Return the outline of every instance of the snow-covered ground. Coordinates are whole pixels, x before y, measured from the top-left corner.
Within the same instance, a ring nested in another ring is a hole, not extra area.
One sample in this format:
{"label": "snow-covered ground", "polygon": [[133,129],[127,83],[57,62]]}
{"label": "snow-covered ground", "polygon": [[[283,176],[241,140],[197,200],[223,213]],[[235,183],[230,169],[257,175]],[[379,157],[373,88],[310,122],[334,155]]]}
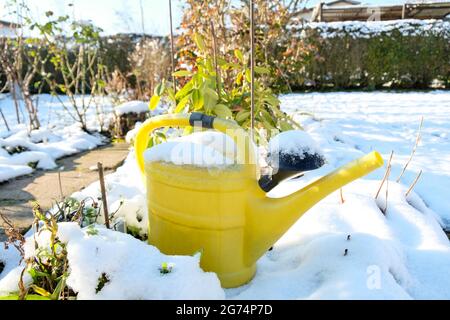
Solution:
{"label": "snow-covered ground", "polygon": [[[343,188],[343,204],[339,192],[330,195],[309,211],[277,242],[273,249],[259,260],[257,274],[251,282],[239,288],[223,290],[219,287],[214,275],[200,270],[194,257],[163,256],[153,248],[127,235],[101,229],[95,236],[72,225],[60,228],[61,238],[68,242],[69,260],[73,273],[68,284],[80,293],[80,298],[189,298],[278,299],[450,299],[450,244],[442,228],[450,225],[450,205],[446,198],[450,190],[450,168],[447,164],[450,159],[450,93],[435,91],[407,93],[320,93],[287,95],[282,97],[282,108],[300,121],[322,150],[328,163],[320,169],[306,174],[303,178],[284,182],[270,193],[270,197],[280,197],[296,191],[306,184],[345,163],[373,150],[379,150],[386,160],[394,149],[393,167],[390,178],[386,213],[379,210],[386,207],[386,183],[376,201],[375,196],[385,170],[381,169]],[[116,217],[123,217],[129,226],[141,228],[141,235],[145,235],[148,222],[144,186],[132,151],[124,165],[106,178],[108,197],[111,213],[117,210]],[[0,295],[14,290],[20,267],[16,268],[18,256],[0,246],[0,260],[5,262],[5,269],[0,275]],[[395,182],[414,145],[421,116],[424,116],[422,138],[415,155],[400,183]],[[73,196],[80,199],[99,196],[100,190],[97,182]],[[111,279],[99,293],[95,294],[96,282],[103,271],[107,272]],[[406,197],[405,193],[420,169],[424,172],[413,192]],[[169,274],[160,274],[157,267],[163,262],[175,264]],[[301,115],[309,111],[315,116]]]}
{"label": "snow-covered ground", "polygon": [[[394,151],[392,166],[391,179],[395,181],[399,176],[413,149],[422,117],[424,117],[421,140],[411,163],[400,181],[408,187],[422,169],[423,175],[414,189],[431,209],[441,217],[445,226],[450,227],[450,201],[446,201],[446,195],[450,194],[450,93],[445,91],[391,93],[385,92],[363,93],[316,93],[296,95],[287,95],[282,98],[284,110],[295,115],[296,111],[313,113],[317,122],[308,117],[295,117],[306,126],[308,131],[325,150],[327,159],[336,167],[365,153],[375,150],[379,151],[387,161],[391,152]],[[379,170],[365,179],[380,179],[385,171]]]}
{"label": "snow-covered ground", "polygon": [[[85,104],[89,106],[86,113],[86,120],[87,128],[93,133],[89,134],[80,129],[80,125],[74,121],[75,112],[72,108],[69,99],[65,96],[60,97],[61,101],[56,97],[51,95],[43,94],[35,97],[38,107],[38,112],[41,128],[30,132],[27,126],[27,116],[23,101],[19,101],[20,108],[19,117],[22,124],[17,124],[17,117],[14,102],[9,95],[0,94],[0,106],[10,130],[6,128],[3,119],[0,119],[0,183],[19,176],[32,173],[34,169],[53,169],[57,167],[56,160],[62,157],[93,149],[106,142],[105,138],[97,133],[102,130],[107,130],[111,119],[113,110],[117,115],[121,115],[132,112],[143,112],[148,111],[148,103],[140,101],[130,101],[117,106],[113,109],[110,99],[98,97],[91,99],[88,95],[84,98]],[[76,99],[80,107],[83,98],[79,95]],[[61,100],[69,110],[62,108]]]}
{"label": "snow-covered ground", "polygon": [[[57,167],[55,160],[62,157],[78,153],[85,150],[90,150],[104,143],[105,139],[97,134],[89,134],[81,130],[79,126],[62,106],[60,101],[54,96],[44,94],[34,97],[38,102],[38,112],[41,128],[30,132],[27,126],[28,118],[23,101],[19,101],[20,108],[19,117],[22,124],[18,124],[14,103],[9,95],[4,94],[0,96],[0,107],[8,124],[10,132],[1,118],[0,123],[0,182],[33,172],[34,168],[39,169],[53,169]],[[107,125],[108,115],[111,111],[111,105],[106,98],[98,102],[97,110],[95,102],[88,110],[86,116],[88,129],[94,131],[100,131],[99,119],[96,115],[97,111]],[[62,100],[74,115],[67,97],[63,96]],[[85,97],[85,102],[89,102],[89,97]],[[79,105],[82,98],[78,97]]]}

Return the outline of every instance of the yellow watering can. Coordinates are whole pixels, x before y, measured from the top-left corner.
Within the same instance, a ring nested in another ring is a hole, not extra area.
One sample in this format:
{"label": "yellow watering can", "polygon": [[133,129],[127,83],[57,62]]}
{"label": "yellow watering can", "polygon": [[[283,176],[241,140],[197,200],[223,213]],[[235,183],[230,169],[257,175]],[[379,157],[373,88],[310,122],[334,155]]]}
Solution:
{"label": "yellow watering can", "polygon": [[[273,188],[276,177],[272,180],[261,176],[256,160],[256,155],[247,132],[233,122],[197,113],[190,114],[166,115],[150,118],[142,125],[135,139],[135,151],[138,164],[146,178],[149,219],[149,243],[155,246],[165,254],[178,255],[191,255],[201,250],[201,266],[204,270],[216,272],[223,287],[228,288],[240,286],[251,280],[255,273],[257,260],[298,220],[300,216],[326,196],[352,181],[361,177],[382,166],[383,160],[378,152],[373,152],[336,170],[289,196],[282,198],[268,198],[265,191]],[[145,162],[143,154],[148,145],[150,132],[161,127],[185,127],[192,126],[215,129],[232,137],[237,147],[236,161],[234,165],[218,168],[207,168],[190,165],[178,165],[161,161]]]}

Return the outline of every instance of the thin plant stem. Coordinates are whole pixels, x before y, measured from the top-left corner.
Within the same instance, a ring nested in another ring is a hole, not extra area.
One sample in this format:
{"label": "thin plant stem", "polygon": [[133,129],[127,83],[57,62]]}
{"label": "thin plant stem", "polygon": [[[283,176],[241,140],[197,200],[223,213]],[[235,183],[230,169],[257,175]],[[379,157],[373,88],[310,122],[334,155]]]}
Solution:
{"label": "thin plant stem", "polygon": [[344,189],[340,188],[340,196],[341,204],[344,204],[345,201],[343,195],[343,190]]}
{"label": "thin plant stem", "polygon": [[422,174],[422,170],[420,170],[419,174],[417,176],[405,194],[405,197],[408,197],[411,192],[417,183],[420,178]]}
{"label": "thin plant stem", "polygon": [[218,65],[218,61],[217,40],[216,36],[213,22],[212,21],[210,22],[213,45],[213,54],[214,64],[216,75],[216,88],[218,96],[219,102],[221,99],[221,86],[219,69]]}
{"label": "thin plant stem", "polygon": [[375,199],[377,199],[379,195],[384,184],[388,178],[390,174],[391,168],[391,162],[393,157],[394,151],[391,151],[391,153],[386,170],[385,174],[383,178],[379,188],[376,194]]}
{"label": "thin plant stem", "polygon": [[387,213],[388,203],[388,198],[389,182],[389,176],[391,172],[391,167],[389,167],[388,174],[388,176],[386,180],[386,185],[385,202],[385,207],[383,213],[385,214]]}
{"label": "thin plant stem", "polygon": [[422,116],[418,132],[414,146],[411,154],[410,157],[404,167],[400,175],[397,179],[397,180],[395,181],[400,182],[401,179],[411,161],[416,151],[416,150],[421,138],[421,132],[423,124],[424,118],[423,116]]}
{"label": "thin plant stem", "polygon": [[7,121],[5,117],[1,108],[0,109],[0,114],[6,127],[7,131],[11,131]]}
{"label": "thin plant stem", "polygon": [[255,88],[254,78],[255,56],[255,33],[254,26],[255,28],[254,7],[254,1],[250,0],[250,61],[251,81],[250,86],[251,84],[251,138],[254,139],[255,117]]}
{"label": "thin plant stem", "polygon": [[63,201],[64,200],[64,196],[62,186],[61,174],[59,170],[58,171],[58,180],[60,195],[60,201]]}
{"label": "thin plant stem", "polygon": [[175,60],[174,55],[175,57],[174,42],[173,24],[172,11],[172,2],[173,1],[169,0],[169,7],[170,33],[171,53],[172,76],[173,86],[175,94],[176,94],[177,90],[176,82],[176,78],[174,74],[175,72]]}

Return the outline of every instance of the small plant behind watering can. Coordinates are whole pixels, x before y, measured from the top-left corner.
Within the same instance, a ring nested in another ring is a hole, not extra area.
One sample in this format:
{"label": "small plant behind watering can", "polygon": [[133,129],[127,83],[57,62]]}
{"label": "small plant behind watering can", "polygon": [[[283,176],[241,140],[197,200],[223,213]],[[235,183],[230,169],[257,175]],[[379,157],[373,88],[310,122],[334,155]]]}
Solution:
{"label": "small plant behind watering can", "polygon": [[[86,231],[86,235],[93,236],[98,234],[98,230],[96,230],[94,225],[99,215],[99,207],[96,201],[90,198],[80,201],[69,197],[60,202],[56,202],[53,210],[46,212],[36,203],[33,208],[34,221],[32,226],[33,230],[34,246],[34,253],[31,257],[26,257],[24,248],[25,242],[25,238],[19,230],[15,229],[12,223],[4,215],[0,216],[3,220],[8,238],[7,244],[14,246],[19,252],[25,263],[18,285],[19,292],[7,297],[11,299],[42,299],[55,300],[76,299],[76,294],[66,285],[66,281],[69,275],[69,269],[66,244],[58,238],[58,223],[63,222],[75,222],[82,226],[87,226]],[[43,244],[36,241],[43,232],[48,236],[48,243]],[[31,283],[25,283],[25,273],[31,277]]]}
{"label": "small plant behind watering can", "polygon": [[[251,75],[248,57],[239,50],[234,50],[234,61],[227,61],[220,57],[215,58],[210,55],[211,50],[200,35],[195,34],[193,39],[197,46],[196,63],[191,70],[178,70],[173,75],[184,85],[176,91],[172,82],[164,81],[156,87],[150,102],[150,109],[154,110],[162,99],[171,105],[170,113],[178,113],[201,112],[208,115],[214,115],[220,118],[234,120],[245,129],[250,128],[251,124],[250,89]],[[300,127],[292,118],[280,110],[280,101],[269,88],[264,87],[262,83],[255,79],[255,123],[256,129],[263,129],[269,133],[268,137],[281,131],[291,130]],[[271,72],[268,68],[257,66],[254,73],[261,75]],[[234,75],[233,81],[224,81],[220,74]],[[262,138],[258,134],[257,139]]]}

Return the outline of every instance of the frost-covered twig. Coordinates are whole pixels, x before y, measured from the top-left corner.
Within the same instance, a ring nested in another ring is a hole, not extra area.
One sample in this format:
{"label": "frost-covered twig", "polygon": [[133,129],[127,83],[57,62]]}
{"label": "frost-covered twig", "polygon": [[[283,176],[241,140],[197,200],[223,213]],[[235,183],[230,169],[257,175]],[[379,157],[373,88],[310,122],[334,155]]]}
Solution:
{"label": "frost-covered twig", "polygon": [[391,162],[393,157],[394,151],[391,151],[391,154],[389,160],[384,177],[383,178],[379,188],[376,194],[375,199],[377,199],[382,188],[384,184],[389,177],[391,169]]}
{"label": "frost-covered twig", "polygon": [[419,174],[417,176],[405,194],[405,197],[409,197],[408,196],[413,189],[417,183],[422,174],[422,170],[420,170]]}
{"label": "frost-covered twig", "polygon": [[424,118],[423,116],[422,116],[418,132],[417,136],[416,141],[411,154],[400,175],[397,179],[396,181],[399,182],[411,161],[416,151],[416,150],[421,138],[421,132],[423,124]]}

